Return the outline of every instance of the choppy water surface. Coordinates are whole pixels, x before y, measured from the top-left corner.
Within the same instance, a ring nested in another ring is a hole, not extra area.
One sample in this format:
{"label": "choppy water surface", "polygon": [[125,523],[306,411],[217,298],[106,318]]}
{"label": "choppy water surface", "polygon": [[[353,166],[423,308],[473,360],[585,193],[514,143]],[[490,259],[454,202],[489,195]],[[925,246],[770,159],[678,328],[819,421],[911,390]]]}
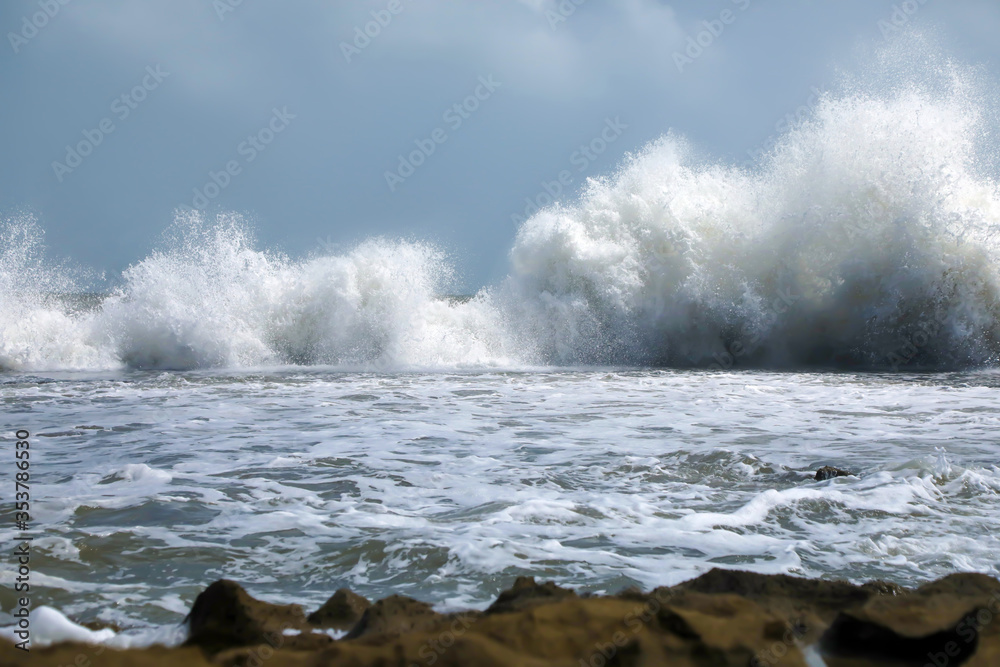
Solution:
{"label": "choppy water surface", "polygon": [[[672,584],[715,566],[861,580],[880,577],[910,585],[959,570],[1000,571],[1000,470],[997,466],[1000,374],[991,371],[935,375],[589,370],[398,374],[351,373],[313,368],[278,371],[1,375],[2,432],[32,431],[32,492],[37,599],[81,620],[101,619],[134,626],[180,622],[198,591],[217,577],[237,579],[265,598],[317,605],[342,585],[373,598],[401,592],[448,607],[482,606],[517,575],[527,574],[594,591]],[[811,473],[826,463],[848,468],[858,476],[815,483]],[[3,609],[11,609],[11,574],[4,569]],[[0,540],[13,538],[6,506]]]}

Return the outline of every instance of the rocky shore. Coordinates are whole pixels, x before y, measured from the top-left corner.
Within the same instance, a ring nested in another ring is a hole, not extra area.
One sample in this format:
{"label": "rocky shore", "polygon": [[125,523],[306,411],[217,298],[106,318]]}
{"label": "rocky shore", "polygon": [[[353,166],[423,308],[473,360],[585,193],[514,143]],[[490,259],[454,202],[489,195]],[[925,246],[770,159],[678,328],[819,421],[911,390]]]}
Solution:
{"label": "rocky shore", "polygon": [[121,650],[67,643],[23,652],[0,640],[0,665],[100,667],[139,666],[228,667],[415,666],[634,667],[659,665],[710,666],[865,667],[869,666],[996,667],[1000,664],[1000,580],[977,574],[956,574],[912,590],[877,581],[863,585],[716,569],[683,584],[646,593],[631,589],[612,596],[591,596],[521,577],[485,611],[440,614],[424,602],[396,595],[372,603],[346,589],[339,590],[319,609],[307,614],[298,604],[278,605],[256,600],[234,581],[216,581],[198,596],[188,617],[190,637],[182,647]]}

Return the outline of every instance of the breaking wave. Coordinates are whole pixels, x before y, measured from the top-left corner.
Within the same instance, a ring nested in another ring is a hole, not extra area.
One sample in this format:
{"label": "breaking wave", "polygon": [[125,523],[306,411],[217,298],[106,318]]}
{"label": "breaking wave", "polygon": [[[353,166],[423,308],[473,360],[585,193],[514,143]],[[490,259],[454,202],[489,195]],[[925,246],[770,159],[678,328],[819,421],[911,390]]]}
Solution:
{"label": "breaking wave", "polygon": [[60,296],[74,291],[70,275],[41,261],[41,233],[31,217],[15,216],[0,226],[0,369],[241,367],[280,364],[324,364],[383,368],[614,364],[713,367],[955,368],[996,364],[1000,358],[1000,192],[995,177],[994,120],[973,73],[939,57],[917,73],[892,71],[900,56],[887,53],[875,85],[846,81],[838,93],[823,94],[810,117],[791,128],[755,165],[744,167],[701,161],[686,140],[671,132],[628,158],[614,175],[590,180],[577,201],[543,209],[521,226],[510,254],[512,270],[506,280],[464,300],[444,298],[453,275],[444,252],[428,244],[378,239],[365,241],[346,254],[298,260],[257,248],[239,215],[180,215],[164,248],[125,270],[120,287],[89,308],[74,307]]}

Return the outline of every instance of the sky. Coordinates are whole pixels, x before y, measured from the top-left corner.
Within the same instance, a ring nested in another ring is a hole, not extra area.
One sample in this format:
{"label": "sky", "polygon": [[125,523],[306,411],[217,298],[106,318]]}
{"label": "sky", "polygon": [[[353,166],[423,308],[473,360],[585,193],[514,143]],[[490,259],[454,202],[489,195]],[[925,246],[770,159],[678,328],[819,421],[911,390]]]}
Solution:
{"label": "sky", "polygon": [[724,0],[673,2],[654,0],[500,0],[489,2],[426,0],[327,1],[311,0],[5,0],[0,6],[0,93],[0,217],[33,214],[45,230],[49,254],[115,277],[156,248],[179,210],[240,211],[254,227],[260,245],[296,256],[342,251],[374,235],[434,242],[451,255],[466,291],[502,278],[519,221],[538,204],[573,200],[588,177],[609,176],[626,156],[669,131],[688,137],[705,159],[744,164],[838,80],[838,72],[862,66],[858,55],[909,29],[927,32],[955,57],[1000,73],[1000,4],[993,0]]}

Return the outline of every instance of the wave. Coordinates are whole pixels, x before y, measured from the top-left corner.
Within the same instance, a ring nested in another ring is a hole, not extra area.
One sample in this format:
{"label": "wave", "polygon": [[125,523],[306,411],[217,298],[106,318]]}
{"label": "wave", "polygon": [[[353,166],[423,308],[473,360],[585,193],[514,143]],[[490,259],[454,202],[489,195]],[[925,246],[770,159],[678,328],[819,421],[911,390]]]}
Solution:
{"label": "wave", "polygon": [[164,248],[125,270],[120,286],[95,308],[77,312],[52,295],[74,291],[72,276],[42,261],[39,225],[27,215],[8,219],[0,229],[0,368],[26,370],[121,367],[171,369],[289,364],[392,368],[576,365],[707,367],[944,369],[996,365],[1000,359],[1000,191],[993,175],[995,123],[972,71],[925,55],[919,73],[892,71],[901,55],[883,54],[880,76],[845,82],[838,93],[823,93],[810,116],[793,126],[749,168],[703,161],[685,139],[671,132],[627,158],[615,174],[589,181],[576,202],[553,204],[522,224],[510,253],[511,271],[505,280],[464,301],[442,298],[454,276],[444,251],[426,243],[371,239],[343,255],[298,260],[257,248],[240,215],[179,214]]}
{"label": "wave", "polygon": [[[493,332],[502,329],[479,298],[456,304],[436,297],[452,274],[442,252],[428,245],[375,239],[362,243],[345,255],[294,261],[279,253],[257,250],[244,219],[231,213],[208,219],[196,211],[180,215],[169,232],[168,249],[156,252],[124,271],[122,284],[93,308],[73,315],[53,294],[51,283],[23,280],[12,289],[4,289],[0,309],[8,326],[0,338],[0,368],[23,370],[94,368],[184,369],[218,367],[254,367],[281,364],[318,364],[388,368],[495,364],[504,361]],[[37,222],[27,217],[6,224],[7,233],[25,240],[7,247],[0,261],[0,276],[18,276],[27,259],[39,257]],[[47,273],[36,263],[30,273]]]}

